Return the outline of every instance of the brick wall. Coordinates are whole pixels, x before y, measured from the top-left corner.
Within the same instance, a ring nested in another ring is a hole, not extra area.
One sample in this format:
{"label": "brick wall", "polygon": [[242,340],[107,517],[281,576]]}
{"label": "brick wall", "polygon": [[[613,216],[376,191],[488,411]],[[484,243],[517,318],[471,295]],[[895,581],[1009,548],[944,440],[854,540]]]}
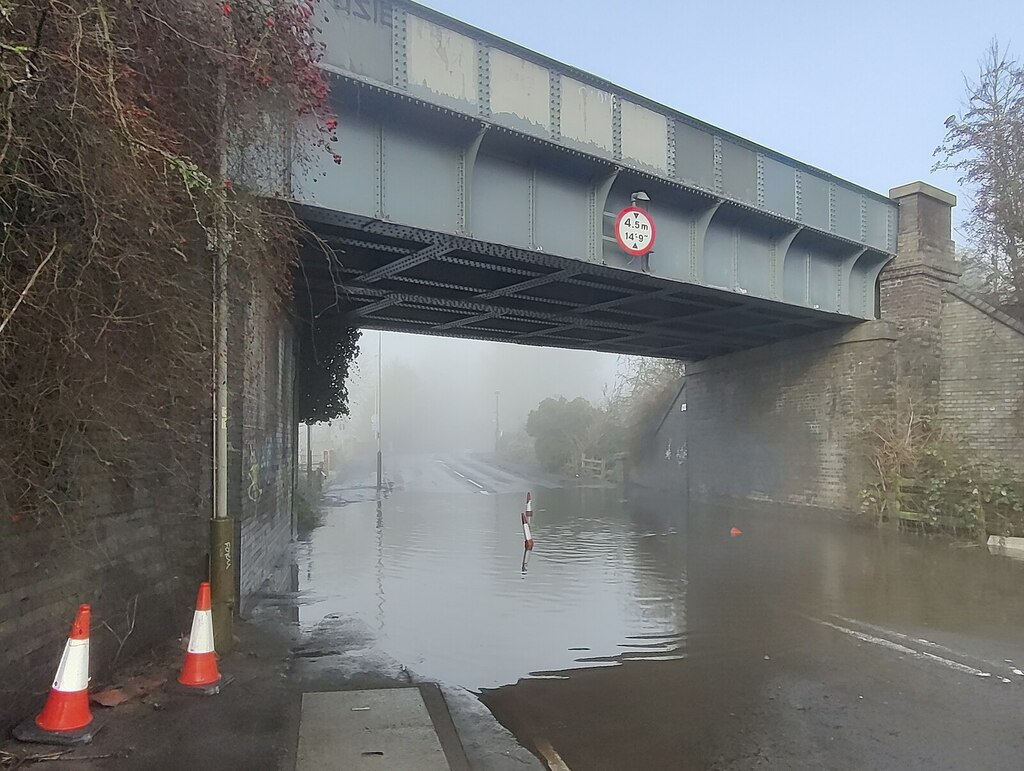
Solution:
{"label": "brick wall", "polygon": [[[102,466],[88,456],[76,458],[74,467],[66,469],[67,483],[79,505],[65,509],[63,518],[41,524],[28,520],[0,520],[4,556],[0,564],[0,701],[0,730],[38,710],[51,682],[78,603],[92,604],[91,666],[94,679],[103,681],[123,639],[121,662],[188,631],[198,582],[206,578],[211,493],[210,406],[204,403],[199,410],[193,444],[172,455],[167,449],[168,436],[151,435],[133,465]],[[294,422],[294,327],[287,313],[254,283],[235,297],[232,326],[229,496],[239,532],[239,585],[243,608],[274,568],[291,537]]]}
{"label": "brick wall", "polygon": [[920,399],[933,403],[937,400],[940,371],[941,313],[946,288],[952,284],[946,275],[922,272],[918,270],[889,268],[883,274],[880,283],[880,303],[883,318],[897,324],[899,328],[898,354],[899,358],[899,377],[902,387],[920,395]]}
{"label": "brick wall", "polygon": [[895,330],[885,322],[872,322],[844,331],[819,334],[692,364],[687,367],[686,386],[658,433],[649,457],[633,475],[634,480],[684,489],[688,473],[692,494],[701,497],[733,497],[775,501],[833,509],[857,508],[866,461],[862,429],[864,418],[892,402],[895,365]]}
{"label": "brick wall", "polygon": [[[52,680],[77,605],[87,601],[92,607],[91,661],[93,678],[103,680],[123,640],[122,661],[187,630],[198,579],[205,574],[209,507],[209,460],[208,441],[200,450],[180,453],[186,464],[162,467],[161,458],[143,457],[132,471],[120,466],[107,467],[82,457],[68,475],[71,484],[83,493],[83,503],[65,508],[62,518],[39,524],[33,521],[6,522],[1,529],[5,557],[0,565],[0,645],[5,651],[0,663],[0,730],[37,710]],[[208,427],[197,427],[199,436]]]}
{"label": "brick wall", "polygon": [[254,595],[273,572],[293,534],[292,501],[294,478],[294,453],[297,425],[295,419],[295,328],[275,298],[257,286],[252,286],[248,295],[234,310],[242,322],[235,327],[244,333],[234,341],[241,353],[242,372],[236,375],[234,392],[235,416],[241,418],[232,425],[231,457],[229,461],[236,471],[230,478],[239,481],[229,489],[233,514],[238,520],[239,566],[239,594],[243,613],[247,609]]}
{"label": "brick wall", "polygon": [[969,292],[954,288],[945,293],[941,311],[942,334],[940,392],[940,409],[955,422],[958,433],[994,463],[1019,472],[1024,468],[1024,324],[1014,321]]}

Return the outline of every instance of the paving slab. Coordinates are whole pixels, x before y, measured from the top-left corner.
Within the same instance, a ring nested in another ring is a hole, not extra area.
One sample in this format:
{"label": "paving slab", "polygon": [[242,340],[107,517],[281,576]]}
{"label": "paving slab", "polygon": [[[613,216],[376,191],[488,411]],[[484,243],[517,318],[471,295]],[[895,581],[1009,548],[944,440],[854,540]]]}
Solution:
{"label": "paving slab", "polygon": [[296,771],[365,771],[451,771],[429,711],[418,688],[383,689],[304,693],[302,698]]}

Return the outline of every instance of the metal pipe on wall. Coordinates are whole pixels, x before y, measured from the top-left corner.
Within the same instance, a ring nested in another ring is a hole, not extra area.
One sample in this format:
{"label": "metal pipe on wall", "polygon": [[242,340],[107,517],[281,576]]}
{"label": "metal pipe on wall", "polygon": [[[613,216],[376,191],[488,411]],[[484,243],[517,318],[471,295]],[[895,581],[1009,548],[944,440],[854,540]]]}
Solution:
{"label": "metal pipe on wall", "polygon": [[[236,573],[234,521],[228,514],[228,391],[229,269],[230,235],[228,227],[226,198],[219,198],[216,205],[215,303],[214,308],[215,355],[214,506],[210,526],[210,574],[215,646],[218,653],[228,653],[234,648],[233,619],[236,603]],[[219,143],[219,174],[221,181],[227,177],[227,132],[226,117],[227,89],[225,72],[222,68],[218,76],[218,112],[220,120]]]}

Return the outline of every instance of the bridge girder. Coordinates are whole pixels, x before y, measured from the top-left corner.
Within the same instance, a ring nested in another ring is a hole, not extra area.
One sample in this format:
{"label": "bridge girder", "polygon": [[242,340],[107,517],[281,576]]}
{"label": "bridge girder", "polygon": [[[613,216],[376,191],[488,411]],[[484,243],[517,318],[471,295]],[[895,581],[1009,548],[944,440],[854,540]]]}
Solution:
{"label": "bridge girder", "polygon": [[734,295],[638,272],[624,274],[621,270],[553,255],[307,206],[299,206],[296,211],[312,228],[298,273],[300,308],[314,318],[326,313],[344,314],[358,325],[369,328],[693,360],[813,332],[836,325],[835,316],[820,311],[784,306],[753,296]]}
{"label": "bridge girder", "polygon": [[[334,88],[340,114],[346,116],[339,134],[340,166],[324,153],[305,151],[292,176],[292,199],[314,206],[569,258],[635,272],[645,269],[667,279],[858,318],[874,318],[874,285],[889,253],[674,182],[579,153],[570,153],[442,109],[422,114],[422,104],[343,79]],[[631,258],[618,247],[612,233],[614,217],[641,190],[652,198],[648,207],[659,229],[655,249],[645,262]]]}
{"label": "bridge girder", "polygon": [[[876,278],[895,250],[897,207],[884,197],[407,0],[368,0],[364,3],[333,3],[330,15],[318,19],[339,125],[336,147],[343,163],[316,148],[323,134],[308,126],[269,126],[263,150],[236,159],[237,176],[291,202],[330,247],[327,272],[312,249],[304,258],[309,293],[321,306],[312,312],[345,312],[359,325],[696,359],[875,315]],[[613,218],[639,190],[648,194],[659,237],[649,260],[635,261],[618,248],[612,233]]]}

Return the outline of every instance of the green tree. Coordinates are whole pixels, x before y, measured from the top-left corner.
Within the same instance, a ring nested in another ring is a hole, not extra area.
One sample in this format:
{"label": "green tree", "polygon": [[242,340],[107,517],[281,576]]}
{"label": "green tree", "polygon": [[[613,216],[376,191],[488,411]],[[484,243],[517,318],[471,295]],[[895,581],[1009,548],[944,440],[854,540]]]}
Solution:
{"label": "green tree", "polygon": [[971,192],[971,203],[963,227],[971,245],[965,253],[965,278],[1015,315],[1024,318],[1024,66],[1010,57],[997,42],[993,42],[980,63],[977,79],[966,81],[967,94],[963,110],[946,121],[948,132],[935,154],[940,157],[936,167],[956,170],[960,175],[959,182]]}
{"label": "green tree", "polygon": [[580,396],[570,401],[563,397],[546,399],[527,417],[526,430],[528,435],[534,439],[535,452],[538,460],[544,467],[553,471],[578,469],[581,457],[588,448],[593,437],[593,430],[599,419],[600,411]]}

